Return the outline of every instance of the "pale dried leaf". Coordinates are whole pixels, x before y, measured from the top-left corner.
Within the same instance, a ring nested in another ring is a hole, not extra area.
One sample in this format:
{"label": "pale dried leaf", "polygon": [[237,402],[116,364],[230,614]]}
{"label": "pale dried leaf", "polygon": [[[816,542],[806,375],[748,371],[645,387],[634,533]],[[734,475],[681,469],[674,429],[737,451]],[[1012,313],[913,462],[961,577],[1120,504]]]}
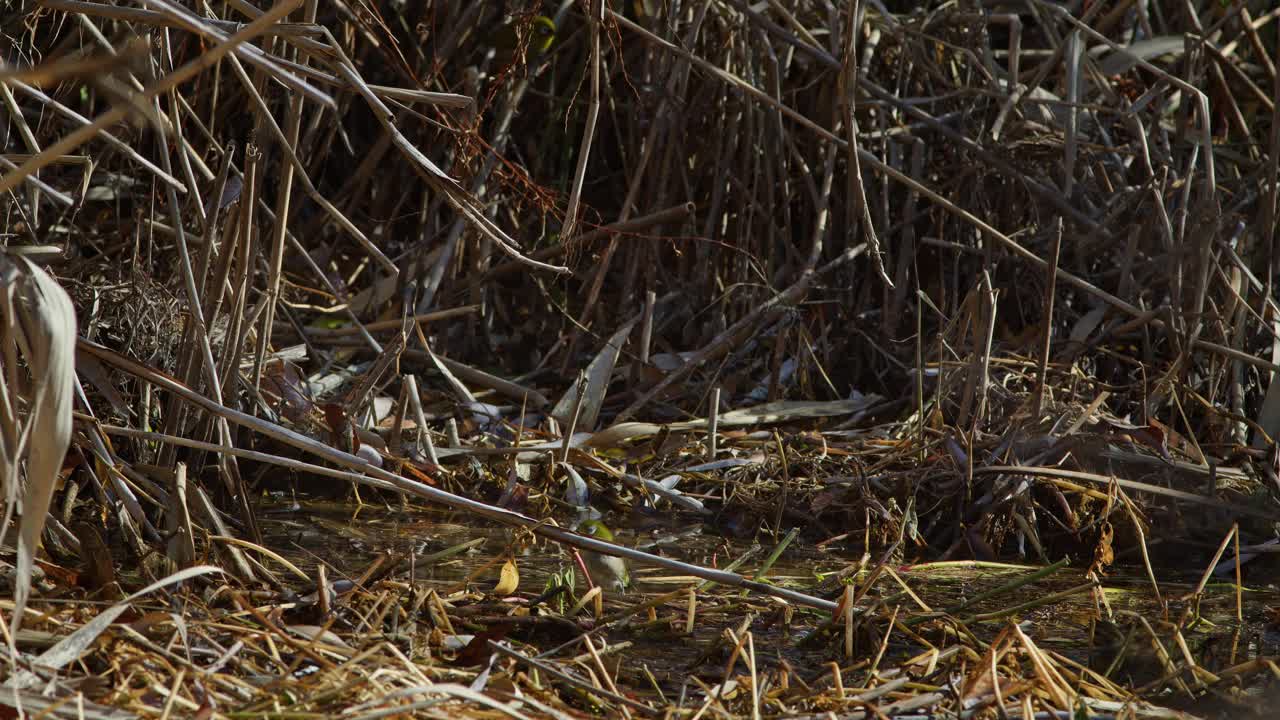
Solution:
{"label": "pale dried leaf", "polygon": [[552,416],[566,426],[572,423],[574,410],[578,397],[583,396],[576,427],[589,429],[595,427],[622,345],[640,318],[636,317],[618,329],[588,366],[585,372],[585,384],[580,377],[564,394],[551,412]]}
{"label": "pale dried leaf", "polygon": [[[25,429],[29,434],[27,480],[22,496],[17,565],[18,573],[14,595],[13,632],[18,629],[31,589],[31,572],[48,509],[71,435],[71,412],[75,381],[75,361],[76,323],[74,310],[69,296],[45,271],[24,258],[18,258],[13,310],[25,342],[22,347],[32,378],[32,396],[29,403],[30,413]],[[6,463],[16,463],[18,458],[12,457]]]}

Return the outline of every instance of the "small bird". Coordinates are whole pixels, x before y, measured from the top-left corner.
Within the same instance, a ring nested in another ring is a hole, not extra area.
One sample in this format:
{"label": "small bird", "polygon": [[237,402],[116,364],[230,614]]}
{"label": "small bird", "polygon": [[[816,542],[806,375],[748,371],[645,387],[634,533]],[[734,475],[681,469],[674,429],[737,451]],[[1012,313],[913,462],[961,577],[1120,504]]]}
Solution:
{"label": "small bird", "polygon": [[[624,592],[630,584],[630,577],[627,565],[624,559],[587,550],[581,550],[580,554],[593,583],[607,589]],[[605,524],[597,519],[588,519],[580,523],[577,528],[577,532],[608,542],[614,542],[614,535]]]}
{"label": "small bird", "polygon": [[523,46],[526,59],[533,60],[539,58],[549,50],[554,42],[556,34],[556,25],[549,17],[538,15],[527,21],[518,20],[501,25],[492,35],[492,46],[495,52],[494,59],[497,67],[501,68],[512,63]]}

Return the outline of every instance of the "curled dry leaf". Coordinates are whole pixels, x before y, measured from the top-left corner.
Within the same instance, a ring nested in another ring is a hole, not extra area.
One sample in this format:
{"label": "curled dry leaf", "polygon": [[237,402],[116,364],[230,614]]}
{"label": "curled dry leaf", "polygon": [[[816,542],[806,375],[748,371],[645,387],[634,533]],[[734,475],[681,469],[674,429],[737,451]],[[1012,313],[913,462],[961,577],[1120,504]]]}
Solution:
{"label": "curled dry leaf", "polygon": [[[31,571],[47,513],[70,438],[72,393],[75,383],[75,361],[76,321],[72,303],[66,292],[43,270],[24,258],[0,255],[0,309],[4,318],[2,344],[6,361],[22,356],[31,383],[25,386],[26,402],[20,405],[8,394],[18,388],[4,388],[2,466],[6,506],[4,528],[14,511],[20,480],[21,459],[26,456],[26,481],[22,491],[17,570],[12,627],[16,633],[31,590]],[[27,411],[25,417],[11,415],[19,406]]]}
{"label": "curled dry leaf", "polygon": [[519,583],[519,573],[516,565],[513,560],[509,559],[503,563],[500,573],[500,578],[498,583],[494,590],[495,595],[504,596],[514,593],[518,587]]}

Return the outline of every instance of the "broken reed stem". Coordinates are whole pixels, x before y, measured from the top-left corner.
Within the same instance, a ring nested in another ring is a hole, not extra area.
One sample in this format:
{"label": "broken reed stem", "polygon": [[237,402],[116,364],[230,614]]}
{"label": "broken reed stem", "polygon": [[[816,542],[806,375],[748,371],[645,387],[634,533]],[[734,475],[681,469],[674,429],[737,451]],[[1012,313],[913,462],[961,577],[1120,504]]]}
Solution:
{"label": "broken reed stem", "polygon": [[983,613],[960,618],[958,622],[962,625],[968,625],[979,622],[988,622],[1015,616],[1037,608],[1053,604],[1076,595],[1089,592],[1101,585],[1096,581],[1090,581],[1059,592],[1050,594],[1018,605],[987,613]]}
{"label": "broken reed stem", "polygon": [[1142,556],[1143,564],[1155,596],[1157,604],[1161,609],[1162,613],[1167,611],[1167,606],[1161,594],[1154,570],[1151,563],[1146,539],[1146,535],[1141,519],[1129,498],[1123,491],[1117,491],[1131,523],[1131,527],[1137,538],[1137,544]]}
{"label": "broken reed stem", "polygon": [[980,377],[978,409],[974,424],[984,421],[987,417],[989,399],[990,377],[990,368],[996,321],[998,309],[997,300],[999,291],[993,287],[988,273],[984,269],[983,276],[983,295],[985,308],[982,349],[980,359]]}
{"label": "broken reed stem", "polygon": [[1238,523],[1232,526],[1222,540],[1216,549],[1214,554],[1208,562],[1204,571],[1192,594],[1197,600],[1202,595],[1207,584],[1212,575],[1214,568],[1217,566],[1226,550],[1231,544],[1238,531]]}
{"label": "broken reed stem", "polygon": [[582,407],[588,390],[587,383],[587,376],[585,372],[579,372],[575,385],[576,393],[569,424],[564,431],[561,462],[568,463],[573,436],[576,431],[577,424],[581,415]]}
{"label": "broken reed stem", "polygon": [[[1065,558],[1054,563],[1022,576],[1000,586],[967,599],[963,602],[944,608],[940,612],[945,615],[955,615],[975,605],[1015,591],[1051,576],[1060,570],[1069,566],[1070,560]],[[927,621],[930,617],[926,615],[921,615],[905,619],[901,624],[908,627]],[[928,565],[924,565],[913,568],[917,571],[927,571]]]}
{"label": "broken reed stem", "polygon": [[718,386],[712,389],[708,411],[708,429],[706,443],[707,459],[713,462],[717,454],[717,440],[720,398],[721,388]]}
{"label": "broken reed stem", "polygon": [[793,527],[782,540],[777,543],[755,574],[754,578],[757,580],[762,580],[766,577],[773,566],[798,535],[800,531],[800,527]]}
{"label": "broken reed stem", "polygon": [[1235,548],[1234,566],[1235,578],[1235,591],[1237,622],[1243,623],[1243,589],[1241,569],[1241,565],[1239,531],[1239,522],[1233,523],[1232,532]]}
{"label": "broken reed stem", "polygon": [[1058,217],[1055,221],[1054,232],[1054,240],[1051,251],[1044,300],[1044,308],[1042,316],[1043,327],[1033,404],[1033,418],[1038,421],[1043,416],[1044,400],[1047,383],[1047,370],[1049,361],[1052,337],[1057,274],[1064,224],[1062,218]]}

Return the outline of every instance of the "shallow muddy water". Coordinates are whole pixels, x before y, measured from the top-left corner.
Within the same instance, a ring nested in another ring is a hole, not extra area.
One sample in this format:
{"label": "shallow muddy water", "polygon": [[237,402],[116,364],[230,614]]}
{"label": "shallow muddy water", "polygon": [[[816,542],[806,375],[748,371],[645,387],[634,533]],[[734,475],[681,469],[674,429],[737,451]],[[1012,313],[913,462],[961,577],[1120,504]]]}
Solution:
{"label": "shallow muddy water", "polygon": [[[528,540],[516,548],[514,531],[458,513],[309,502],[299,506],[266,508],[261,519],[266,545],[310,573],[323,562],[332,581],[355,580],[382,554],[399,560],[399,580],[411,572],[413,582],[446,595],[472,589],[479,597],[492,590],[499,576],[500,559],[513,551],[520,574],[519,596],[535,597],[546,589],[551,579],[574,565],[570,553],[542,540]],[[749,614],[759,664],[772,668],[785,661],[800,677],[819,680],[835,660],[851,670],[867,664],[842,660],[840,631],[811,636],[827,619],[826,614],[720,586],[701,594],[693,633],[681,633],[684,600],[667,602],[652,616],[639,615],[607,634],[609,643],[629,642],[613,667],[654,679],[665,694],[685,691],[690,675],[718,677],[730,656],[724,630],[738,630]],[[1022,630],[1040,647],[1102,671],[1150,673],[1155,662],[1147,634],[1130,634],[1138,615],[1152,624],[1172,655],[1180,656],[1166,621],[1177,622],[1192,606],[1190,595],[1199,577],[1157,573],[1168,611],[1162,611],[1141,568],[1115,568],[1102,584],[1114,622],[1101,621],[1095,598],[1088,590],[1014,613]],[[1007,617],[983,617],[1085,584],[1081,567],[1066,567],[1049,577],[979,602],[965,603],[1037,571],[1037,567],[963,562],[892,566],[902,585],[885,572],[859,604],[860,609],[881,601],[887,614],[897,607],[908,624],[938,648],[951,644],[946,622],[921,618],[921,602],[935,612],[948,609],[985,643],[1009,625]],[[1227,667],[1255,657],[1280,653],[1280,634],[1267,628],[1266,608],[1280,606],[1280,592],[1250,589],[1243,593],[1244,623],[1237,623],[1234,586],[1211,583],[1198,602],[1200,620],[1181,633],[1196,661],[1211,669]],[[721,537],[697,524],[680,530],[643,531],[615,528],[618,543],[705,566],[723,568],[745,554],[748,558],[737,571],[750,577],[773,548]],[[860,559],[822,550],[796,539],[769,570],[768,580],[810,594],[838,599],[840,584],[830,576]],[[608,598],[609,613],[619,611],[661,594],[691,586],[697,579],[632,565],[633,587],[625,596]],[[918,656],[926,648],[896,630],[884,650],[881,668]],[[878,619],[857,635],[855,659],[875,656],[886,622]],[[1121,662],[1115,660],[1119,648],[1127,648]],[[919,602],[903,590],[904,583]]]}

